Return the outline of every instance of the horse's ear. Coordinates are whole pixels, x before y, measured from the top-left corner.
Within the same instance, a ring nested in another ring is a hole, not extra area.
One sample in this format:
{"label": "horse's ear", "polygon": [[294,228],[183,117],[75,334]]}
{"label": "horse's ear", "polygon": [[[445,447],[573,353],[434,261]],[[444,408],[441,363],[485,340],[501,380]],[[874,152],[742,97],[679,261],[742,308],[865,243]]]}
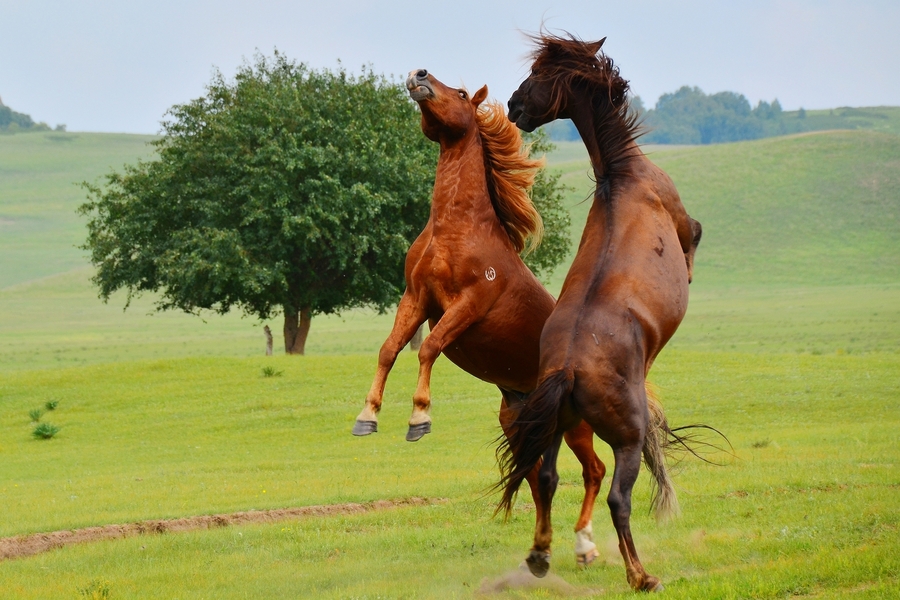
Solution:
{"label": "horse's ear", "polygon": [[605,37],[600,40],[596,42],[588,43],[588,47],[594,55],[598,54],[604,43],[607,38]]}
{"label": "horse's ear", "polygon": [[472,97],[471,101],[474,106],[477,107],[487,98],[488,93],[488,89],[487,85],[485,85],[477,91]]}

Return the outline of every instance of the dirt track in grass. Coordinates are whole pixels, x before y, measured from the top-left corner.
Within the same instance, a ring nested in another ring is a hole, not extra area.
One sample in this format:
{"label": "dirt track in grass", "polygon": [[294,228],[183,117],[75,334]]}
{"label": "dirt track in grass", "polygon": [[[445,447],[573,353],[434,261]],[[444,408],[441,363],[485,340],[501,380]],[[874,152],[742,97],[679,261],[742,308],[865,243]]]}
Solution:
{"label": "dirt track in grass", "polygon": [[390,509],[438,504],[447,501],[442,499],[409,498],[398,500],[381,500],[365,503],[349,503],[239,512],[227,514],[205,515],[163,520],[149,520],[125,524],[115,524],[0,538],[0,561],[26,557],[74,544],[118,539],[137,536],[211,529],[236,525],[278,522],[302,518],[357,514]]}

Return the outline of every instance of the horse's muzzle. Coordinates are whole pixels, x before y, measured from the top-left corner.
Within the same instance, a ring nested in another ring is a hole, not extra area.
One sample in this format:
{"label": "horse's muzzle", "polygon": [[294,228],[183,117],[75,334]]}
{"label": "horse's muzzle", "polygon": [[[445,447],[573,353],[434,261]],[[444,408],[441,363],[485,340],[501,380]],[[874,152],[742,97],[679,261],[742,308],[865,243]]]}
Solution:
{"label": "horse's muzzle", "polygon": [[434,92],[433,87],[428,78],[429,76],[427,70],[423,69],[419,69],[410,72],[406,81],[406,86],[412,99],[417,102],[434,97]]}

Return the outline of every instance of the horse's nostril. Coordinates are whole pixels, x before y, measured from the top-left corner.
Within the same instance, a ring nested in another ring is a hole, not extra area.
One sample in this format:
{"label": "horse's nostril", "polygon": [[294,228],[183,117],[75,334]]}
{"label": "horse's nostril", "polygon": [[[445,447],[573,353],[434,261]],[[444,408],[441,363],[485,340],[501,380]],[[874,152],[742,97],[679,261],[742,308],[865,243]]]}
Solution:
{"label": "horse's nostril", "polygon": [[428,74],[427,70],[423,69],[421,69],[417,71],[416,76],[418,79],[422,79],[427,78]]}

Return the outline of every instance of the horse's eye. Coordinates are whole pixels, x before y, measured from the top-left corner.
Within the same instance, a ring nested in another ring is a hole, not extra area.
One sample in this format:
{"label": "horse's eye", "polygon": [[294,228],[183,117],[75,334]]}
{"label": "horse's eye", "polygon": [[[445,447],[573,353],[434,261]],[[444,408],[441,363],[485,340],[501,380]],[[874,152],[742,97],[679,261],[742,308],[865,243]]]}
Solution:
{"label": "horse's eye", "polygon": [[463,90],[458,90],[458,94],[461,99],[466,100],[467,98],[467,93]]}

